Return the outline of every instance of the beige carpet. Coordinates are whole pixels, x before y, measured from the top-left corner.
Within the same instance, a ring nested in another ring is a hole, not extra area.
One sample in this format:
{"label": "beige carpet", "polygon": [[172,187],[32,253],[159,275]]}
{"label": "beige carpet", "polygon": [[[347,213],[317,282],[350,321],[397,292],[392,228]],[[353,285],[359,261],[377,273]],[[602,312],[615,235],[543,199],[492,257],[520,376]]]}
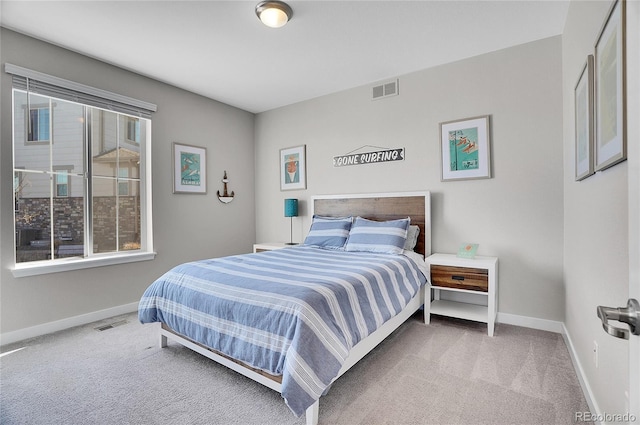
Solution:
{"label": "beige carpet", "polygon": [[[0,357],[0,424],[275,424],[304,424],[304,418],[295,418],[278,394],[189,350],[172,343],[165,349],[158,348],[156,326],[139,324],[134,313],[4,347],[3,353],[24,348]],[[486,327],[478,323],[435,317],[430,325],[424,326],[421,313],[414,316],[350,371],[338,380],[320,402],[320,424],[400,424],[573,424],[577,412],[588,411],[563,338],[558,334],[498,324],[494,338],[486,336]],[[111,323],[119,325],[101,332],[94,328]]]}

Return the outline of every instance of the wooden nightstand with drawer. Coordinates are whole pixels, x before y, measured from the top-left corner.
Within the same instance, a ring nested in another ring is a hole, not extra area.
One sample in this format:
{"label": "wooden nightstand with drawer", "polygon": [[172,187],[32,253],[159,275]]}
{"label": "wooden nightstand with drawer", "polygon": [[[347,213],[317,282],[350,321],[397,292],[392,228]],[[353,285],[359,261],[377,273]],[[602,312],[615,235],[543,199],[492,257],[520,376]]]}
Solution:
{"label": "wooden nightstand with drawer", "polygon": [[[497,258],[478,256],[473,259],[460,258],[453,254],[434,254],[425,259],[430,271],[431,291],[425,291],[425,323],[429,323],[431,314],[435,314],[487,323],[489,337],[494,335],[495,321],[497,313]],[[441,297],[442,292],[447,293],[447,297]],[[433,292],[433,300],[431,296]]]}

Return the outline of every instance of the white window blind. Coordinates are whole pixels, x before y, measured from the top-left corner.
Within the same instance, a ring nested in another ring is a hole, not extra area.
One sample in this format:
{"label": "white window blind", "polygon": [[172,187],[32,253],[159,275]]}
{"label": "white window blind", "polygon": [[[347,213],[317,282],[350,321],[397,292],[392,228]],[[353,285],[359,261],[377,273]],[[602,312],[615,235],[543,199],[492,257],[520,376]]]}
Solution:
{"label": "white window blind", "polygon": [[154,104],[71,81],[11,64],[5,63],[5,72],[12,75],[14,88],[25,90],[30,92],[88,105],[108,110],[151,119],[151,113],[157,111],[157,106]]}

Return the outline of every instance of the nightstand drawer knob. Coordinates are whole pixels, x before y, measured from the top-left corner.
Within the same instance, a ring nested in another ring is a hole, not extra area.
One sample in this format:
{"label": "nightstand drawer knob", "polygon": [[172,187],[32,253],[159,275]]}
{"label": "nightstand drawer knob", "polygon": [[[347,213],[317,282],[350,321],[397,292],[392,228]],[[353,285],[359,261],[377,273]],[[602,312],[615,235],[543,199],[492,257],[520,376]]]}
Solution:
{"label": "nightstand drawer knob", "polygon": [[463,276],[459,276],[453,275],[452,278],[453,280],[464,281],[465,279],[465,277]]}

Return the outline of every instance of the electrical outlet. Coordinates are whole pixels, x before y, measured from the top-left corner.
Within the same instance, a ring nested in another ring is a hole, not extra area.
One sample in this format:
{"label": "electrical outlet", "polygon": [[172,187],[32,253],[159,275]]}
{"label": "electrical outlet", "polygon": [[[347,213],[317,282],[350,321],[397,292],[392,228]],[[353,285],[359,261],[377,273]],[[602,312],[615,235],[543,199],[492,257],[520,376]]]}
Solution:
{"label": "electrical outlet", "polygon": [[593,346],[593,360],[596,368],[598,368],[598,359],[599,355],[598,350],[598,344],[594,339]]}

